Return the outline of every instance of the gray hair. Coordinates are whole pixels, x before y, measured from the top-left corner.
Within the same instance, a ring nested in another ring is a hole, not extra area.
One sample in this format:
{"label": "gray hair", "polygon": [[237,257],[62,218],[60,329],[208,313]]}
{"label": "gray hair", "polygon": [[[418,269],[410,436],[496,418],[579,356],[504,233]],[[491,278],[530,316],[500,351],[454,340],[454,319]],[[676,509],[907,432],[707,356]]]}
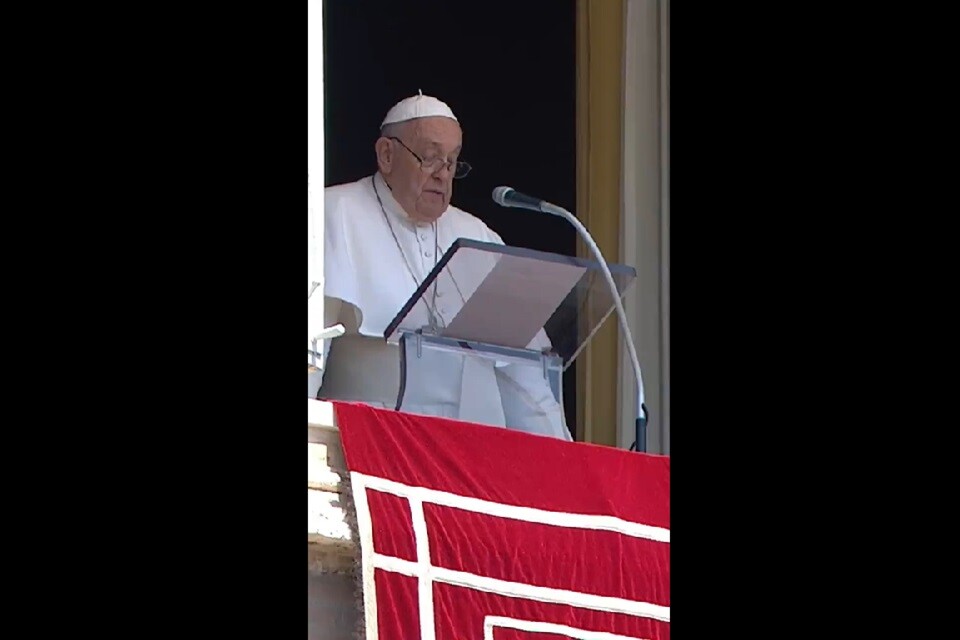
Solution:
{"label": "gray hair", "polygon": [[389,123],[381,128],[380,135],[384,137],[401,137],[401,134],[404,132],[408,121],[403,122]]}

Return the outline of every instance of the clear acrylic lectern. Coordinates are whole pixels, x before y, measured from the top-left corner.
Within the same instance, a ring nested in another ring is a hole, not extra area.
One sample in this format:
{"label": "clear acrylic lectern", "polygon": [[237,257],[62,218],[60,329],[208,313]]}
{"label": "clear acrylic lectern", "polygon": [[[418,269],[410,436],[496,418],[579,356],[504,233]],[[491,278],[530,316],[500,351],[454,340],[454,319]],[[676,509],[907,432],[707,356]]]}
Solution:
{"label": "clear acrylic lectern", "polygon": [[[388,343],[400,345],[401,379],[396,409],[400,410],[420,404],[420,398],[436,393],[431,387],[456,375],[467,366],[499,372],[499,392],[510,395],[509,403],[515,409],[506,413],[506,427],[514,427],[510,416],[537,413],[545,401],[563,408],[562,375],[615,307],[613,295],[598,263],[590,260],[460,238],[456,240],[383,333]],[[621,298],[636,276],[635,268],[612,264],[608,265]],[[465,385],[463,395],[480,394],[479,402],[487,402],[485,389],[473,389]]]}

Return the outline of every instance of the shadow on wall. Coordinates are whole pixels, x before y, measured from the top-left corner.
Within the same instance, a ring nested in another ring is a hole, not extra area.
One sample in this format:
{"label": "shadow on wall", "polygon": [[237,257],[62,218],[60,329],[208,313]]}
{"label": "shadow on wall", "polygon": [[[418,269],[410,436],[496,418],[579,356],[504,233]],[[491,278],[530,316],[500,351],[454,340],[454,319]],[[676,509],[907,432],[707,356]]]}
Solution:
{"label": "shadow on wall", "polygon": [[354,579],[350,574],[317,574],[308,575],[308,640],[352,640],[359,621],[359,608],[354,591]]}

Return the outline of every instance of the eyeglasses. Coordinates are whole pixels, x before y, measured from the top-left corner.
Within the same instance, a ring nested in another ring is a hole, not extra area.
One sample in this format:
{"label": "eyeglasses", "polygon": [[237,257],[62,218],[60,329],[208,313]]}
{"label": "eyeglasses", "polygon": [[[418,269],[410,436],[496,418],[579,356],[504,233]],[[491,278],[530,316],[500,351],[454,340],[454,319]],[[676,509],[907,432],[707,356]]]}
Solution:
{"label": "eyeglasses", "polygon": [[454,168],[453,178],[457,179],[465,177],[470,171],[472,167],[468,163],[461,161],[445,160],[438,158],[423,159],[416,153],[404,144],[399,138],[391,136],[389,139],[397,141],[400,145],[414,156],[420,163],[421,169],[430,173],[434,173],[443,168],[449,169]]}

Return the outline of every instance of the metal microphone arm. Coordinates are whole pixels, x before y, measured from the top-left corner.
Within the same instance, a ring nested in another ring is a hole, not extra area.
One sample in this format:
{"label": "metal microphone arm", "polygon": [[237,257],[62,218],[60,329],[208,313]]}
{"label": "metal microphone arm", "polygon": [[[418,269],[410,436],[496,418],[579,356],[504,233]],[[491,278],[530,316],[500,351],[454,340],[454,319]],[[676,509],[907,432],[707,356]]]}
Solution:
{"label": "metal microphone arm", "polygon": [[[310,369],[317,370],[317,359],[323,360],[325,349],[321,348],[323,341],[329,340],[344,335],[346,329],[341,322],[333,325],[322,328],[314,335],[310,335],[313,328],[308,326],[308,354],[310,358],[308,362]],[[308,283],[308,325],[310,325],[310,300],[315,292],[319,288],[321,283],[315,281]]]}
{"label": "metal microphone arm", "polygon": [[601,267],[614,299],[621,329],[624,334],[635,375],[637,386],[637,410],[635,423],[636,433],[636,440],[634,444],[638,452],[646,452],[646,435],[647,413],[640,364],[620,296],[608,266],[600,250],[583,224],[570,212],[560,207],[541,200],[540,211],[564,218],[577,229],[581,236],[587,243]]}

